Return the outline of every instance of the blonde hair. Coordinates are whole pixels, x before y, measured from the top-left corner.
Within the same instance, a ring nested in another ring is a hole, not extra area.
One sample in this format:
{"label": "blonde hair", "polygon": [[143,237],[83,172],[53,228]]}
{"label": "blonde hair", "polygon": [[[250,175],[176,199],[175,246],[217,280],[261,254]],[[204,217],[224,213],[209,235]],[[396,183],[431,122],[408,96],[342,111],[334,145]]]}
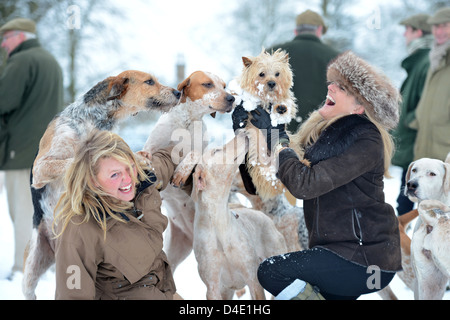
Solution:
{"label": "blonde hair", "polygon": [[[96,220],[99,225],[104,232],[104,239],[106,236],[106,222],[107,216],[125,223],[125,221],[118,213],[125,212],[133,207],[133,203],[120,200],[108,194],[101,189],[96,182],[96,177],[99,171],[99,160],[106,158],[112,158],[128,166],[131,173],[135,165],[137,172],[137,178],[133,177],[134,183],[147,179],[144,169],[136,159],[134,154],[124,140],[114,133],[107,131],[101,131],[97,130],[89,135],[86,140],[77,151],[73,161],[66,172],[64,178],[64,191],[61,196],[55,209],[52,229],[56,239],[61,236],[70,222],[78,224],[88,222],[91,217]],[[59,232],[56,231],[58,225]]]}
{"label": "blonde hair", "polygon": [[[291,147],[303,158],[305,148],[315,143],[321,134],[325,129],[343,116],[338,116],[328,120],[324,119],[317,110],[312,112],[307,121],[303,123],[296,134],[291,137]],[[386,178],[391,178],[389,171],[389,169],[395,146],[392,137],[385,127],[376,121],[368,112],[364,112],[364,114],[377,128],[381,134],[384,150],[384,174]]]}

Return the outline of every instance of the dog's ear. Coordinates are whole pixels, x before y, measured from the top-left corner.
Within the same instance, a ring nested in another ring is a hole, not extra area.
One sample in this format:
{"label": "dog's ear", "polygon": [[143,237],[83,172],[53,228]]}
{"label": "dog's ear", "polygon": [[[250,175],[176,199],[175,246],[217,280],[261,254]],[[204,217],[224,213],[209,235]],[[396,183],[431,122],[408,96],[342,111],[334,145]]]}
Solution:
{"label": "dog's ear", "polygon": [[249,68],[253,62],[250,58],[246,57],[242,57],[243,63],[246,68]]}
{"label": "dog's ear", "polygon": [[190,77],[188,77],[179,84],[178,83],[177,90],[181,92],[181,96],[180,101],[181,103],[185,103],[186,101],[186,89],[189,87],[190,83]]}
{"label": "dog's ear", "polygon": [[408,167],[407,174],[406,172],[405,179],[405,186],[410,179],[410,176],[411,170],[415,162],[411,162],[409,166]]}
{"label": "dog's ear", "polygon": [[190,77],[188,77],[179,84],[178,85],[177,90],[179,91],[183,91],[188,85],[189,87],[190,81]]}
{"label": "dog's ear", "polygon": [[450,152],[449,152],[446,157],[445,161],[443,162],[448,163],[450,164]]}
{"label": "dog's ear", "polygon": [[94,86],[87,92],[84,95],[84,103],[88,105],[93,104],[99,104],[97,103],[103,104],[109,99],[111,90],[113,84],[116,80],[117,77],[109,77],[99,82]]}
{"label": "dog's ear", "polygon": [[107,101],[119,99],[125,94],[128,88],[129,78],[119,77],[110,77],[109,88],[109,94],[107,98]]}
{"label": "dog's ear", "polygon": [[443,186],[443,190],[446,195],[450,198],[450,164],[448,163],[444,163],[445,175],[444,174]]}

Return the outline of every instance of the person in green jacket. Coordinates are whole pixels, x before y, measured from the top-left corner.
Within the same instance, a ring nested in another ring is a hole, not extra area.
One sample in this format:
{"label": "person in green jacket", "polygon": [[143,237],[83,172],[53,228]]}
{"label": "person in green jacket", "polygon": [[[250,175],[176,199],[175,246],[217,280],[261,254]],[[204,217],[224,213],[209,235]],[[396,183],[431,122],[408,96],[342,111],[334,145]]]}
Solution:
{"label": "person in green jacket", "polygon": [[415,116],[415,111],[421,97],[429,66],[429,52],[434,40],[433,36],[431,33],[431,27],[427,22],[429,15],[425,14],[418,14],[409,17],[401,21],[400,24],[405,26],[405,30],[404,34],[409,55],[401,63],[402,68],[406,71],[407,75],[401,87],[402,103],[399,123],[397,127],[392,133],[396,146],[396,150],[392,160],[392,164],[403,169],[402,174],[400,190],[397,200],[397,211],[398,215],[402,215],[413,209],[414,203],[410,201],[408,197],[404,195],[405,177],[409,164],[414,160],[414,144],[416,137],[417,131],[408,126]]}
{"label": "person in green jacket", "polygon": [[39,142],[49,122],[63,108],[63,78],[62,71],[58,63],[52,55],[41,47],[36,37],[36,26],[34,21],[22,18],[18,18],[10,21],[0,27],[1,46],[8,54],[7,64],[0,76],[0,170],[4,172],[9,212],[14,225],[15,235],[15,259],[12,272],[23,269],[23,255],[26,244],[31,237],[33,208],[30,189],[30,174],[32,165],[38,150]]}
{"label": "person in green jacket", "polygon": [[450,6],[437,11],[427,22],[432,25],[432,31],[435,40],[430,52],[430,66],[421,99],[416,110],[416,121],[410,125],[418,129],[417,135],[414,148],[414,160],[426,157],[436,159],[445,160],[447,155],[450,151],[450,78]]}
{"label": "person in green jacket", "polygon": [[330,61],[334,59],[340,53],[338,51],[325,44],[321,41],[321,37],[326,33],[327,28],[322,17],[314,11],[307,10],[296,17],[296,24],[295,37],[292,41],[273,46],[273,50],[280,48],[288,53],[290,58],[290,62],[294,76],[294,84],[293,88],[294,94],[297,100],[298,108],[297,115],[290,123],[287,128],[290,132],[295,133],[302,122],[307,119],[310,113],[323,103],[325,97],[327,92],[326,73],[327,67]]}

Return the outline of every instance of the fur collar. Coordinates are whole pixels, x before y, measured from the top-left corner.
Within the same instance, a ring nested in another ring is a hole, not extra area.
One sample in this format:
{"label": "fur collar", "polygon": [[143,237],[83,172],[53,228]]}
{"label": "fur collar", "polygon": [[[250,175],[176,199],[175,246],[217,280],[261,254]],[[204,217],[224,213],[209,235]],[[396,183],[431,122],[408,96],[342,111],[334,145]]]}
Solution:
{"label": "fur collar", "polygon": [[430,67],[431,73],[433,73],[439,69],[444,65],[445,65],[445,60],[447,56],[450,52],[450,41],[447,41],[447,42],[439,46],[435,44],[434,45],[431,50],[429,55],[430,59]]}
{"label": "fur collar", "polygon": [[351,146],[360,135],[370,130],[377,130],[376,126],[365,117],[358,115],[349,115],[351,116],[346,116],[338,120],[325,129],[314,144],[305,148],[305,158],[311,162],[312,166],[323,160],[340,155],[350,146]]}

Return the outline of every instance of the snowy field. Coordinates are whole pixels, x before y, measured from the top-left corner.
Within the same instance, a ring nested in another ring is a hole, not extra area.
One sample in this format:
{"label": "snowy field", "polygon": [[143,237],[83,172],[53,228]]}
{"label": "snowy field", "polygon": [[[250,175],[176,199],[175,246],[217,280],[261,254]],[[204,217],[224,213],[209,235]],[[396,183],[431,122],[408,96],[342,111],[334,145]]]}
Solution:
{"label": "snowy field", "polygon": [[[14,250],[13,229],[7,208],[6,191],[2,186],[2,179],[0,176],[0,221],[3,221],[0,225],[0,300],[24,300],[21,289],[22,273],[15,273],[11,281],[7,279],[13,263]],[[174,276],[178,292],[184,299],[193,300],[204,300],[206,296],[206,288],[198,274],[197,267],[197,263],[192,253],[176,270]],[[53,270],[49,270],[41,279],[37,288],[36,293],[39,300],[50,300],[54,299],[55,284],[55,275]],[[385,188],[386,200],[395,207],[396,197],[397,197],[400,184],[400,173],[399,168],[393,167],[391,171],[393,178],[385,180]],[[412,291],[408,289],[397,276],[391,283],[391,287],[400,300],[413,300],[413,295]],[[360,297],[360,300],[380,300],[379,294],[371,294]],[[450,293],[448,290],[443,299],[450,300]],[[246,293],[241,299],[245,300],[251,298]],[[144,129],[143,135],[147,134]],[[130,141],[130,146],[134,143]],[[124,137],[128,135],[125,132]],[[134,142],[138,144],[142,142]]]}

